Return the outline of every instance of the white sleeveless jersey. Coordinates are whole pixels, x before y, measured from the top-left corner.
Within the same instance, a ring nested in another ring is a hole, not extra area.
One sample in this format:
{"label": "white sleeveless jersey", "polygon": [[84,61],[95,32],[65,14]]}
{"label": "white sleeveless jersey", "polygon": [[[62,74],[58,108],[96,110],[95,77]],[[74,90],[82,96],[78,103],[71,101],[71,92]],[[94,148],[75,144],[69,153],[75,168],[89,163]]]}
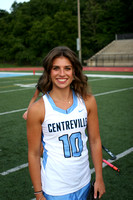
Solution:
{"label": "white sleeveless jersey", "polygon": [[80,189],[86,185],[90,182],[91,176],[89,165],[88,156],[88,151],[86,143],[87,141],[87,137],[85,131],[87,124],[87,111],[83,100],[75,95],[73,91],[73,105],[66,110],[61,109],[57,107],[52,99],[49,94],[44,95],[43,98],[45,105],[45,118],[42,124],[42,141],[44,149],[42,166],[41,168],[42,190],[46,193],[54,196],[59,195],[63,195],[74,192]]}

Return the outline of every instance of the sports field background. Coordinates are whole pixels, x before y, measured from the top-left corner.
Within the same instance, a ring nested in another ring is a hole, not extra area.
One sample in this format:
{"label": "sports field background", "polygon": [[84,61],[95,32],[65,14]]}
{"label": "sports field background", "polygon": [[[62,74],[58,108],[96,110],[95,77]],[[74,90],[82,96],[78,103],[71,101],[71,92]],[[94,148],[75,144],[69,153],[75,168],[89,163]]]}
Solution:
{"label": "sports field background", "polygon": [[[106,187],[106,193],[102,198],[102,200],[133,200],[132,188],[133,182],[132,180],[133,174],[132,166],[133,162],[133,156],[132,150],[133,144],[133,72],[84,72],[94,76],[88,77],[89,83],[91,85],[92,91],[96,98],[97,103],[102,144],[110,150],[116,155],[122,154],[121,158],[112,163],[120,169],[120,174],[108,166],[103,168],[103,174]],[[27,165],[27,145],[26,126],[26,122],[22,117],[35,90],[35,85],[39,77],[39,74],[34,75],[31,73],[30,75],[16,76],[10,76],[6,74],[5,77],[0,78],[0,200],[16,200],[20,199],[29,200],[35,199]],[[103,149],[103,157],[107,160],[111,158]],[[93,167],[92,162],[90,161],[91,170]],[[92,179],[94,179],[94,173],[92,173]],[[120,77],[116,77],[113,75],[120,75]],[[128,154],[124,152],[129,150]]]}

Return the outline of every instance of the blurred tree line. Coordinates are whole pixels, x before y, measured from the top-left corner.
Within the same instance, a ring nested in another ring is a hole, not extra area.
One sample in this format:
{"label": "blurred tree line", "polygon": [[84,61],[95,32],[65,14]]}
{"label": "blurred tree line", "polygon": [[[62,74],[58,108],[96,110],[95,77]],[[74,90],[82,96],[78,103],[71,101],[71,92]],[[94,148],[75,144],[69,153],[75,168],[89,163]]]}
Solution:
{"label": "blurred tree line", "polygon": [[[41,65],[43,57],[54,47],[60,45],[65,45],[69,47],[78,53],[76,49],[76,39],[78,36],[77,13],[77,0],[30,0],[29,2],[19,3],[15,1],[12,5],[10,14],[4,10],[0,10],[0,63],[12,63],[22,65]],[[82,58],[83,60],[87,59],[102,48],[115,39],[115,34],[133,33],[133,0],[80,0],[81,24],[81,32],[82,54]]]}

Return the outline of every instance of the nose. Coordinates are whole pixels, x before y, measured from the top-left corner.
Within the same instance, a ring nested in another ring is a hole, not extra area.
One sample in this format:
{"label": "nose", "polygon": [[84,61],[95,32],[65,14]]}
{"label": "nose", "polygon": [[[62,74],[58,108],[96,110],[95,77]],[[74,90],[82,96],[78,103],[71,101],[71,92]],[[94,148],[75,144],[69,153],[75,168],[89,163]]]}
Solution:
{"label": "nose", "polygon": [[64,69],[61,68],[59,72],[60,76],[64,76],[65,74],[65,73]]}

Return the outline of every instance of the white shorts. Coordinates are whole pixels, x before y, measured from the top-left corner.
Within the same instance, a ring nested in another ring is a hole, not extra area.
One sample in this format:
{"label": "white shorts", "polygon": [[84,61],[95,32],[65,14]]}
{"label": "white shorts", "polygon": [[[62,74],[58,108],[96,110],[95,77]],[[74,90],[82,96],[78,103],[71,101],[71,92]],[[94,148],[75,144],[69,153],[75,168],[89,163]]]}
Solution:
{"label": "white shorts", "polygon": [[60,196],[55,196],[49,195],[43,192],[44,196],[47,200],[87,200],[87,199],[89,192],[90,187],[90,183],[88,183],[88,184],[79,190],[73,193],[68,194]]}

